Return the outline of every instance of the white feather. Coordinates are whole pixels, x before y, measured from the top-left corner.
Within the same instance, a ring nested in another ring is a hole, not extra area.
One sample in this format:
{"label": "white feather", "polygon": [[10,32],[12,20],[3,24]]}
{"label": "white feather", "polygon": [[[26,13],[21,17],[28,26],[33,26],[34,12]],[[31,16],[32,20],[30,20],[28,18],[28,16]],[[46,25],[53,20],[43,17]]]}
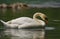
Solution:
{"label": "white feather", "polygon": [[[28,17],[23,17],[17,18],[7,22],[1,21],[2,23],[8,27],[15,28],[16,27],[20,28],[32,26],[45,26],[45,22],[41,20],[37,19],[36,19],[35,15],[38,15],[36,14],[34,14],[33,19]],[[42,18],[44,17],[42,16],[41,16]],[[41,13],[37,13],[39,14]]]}

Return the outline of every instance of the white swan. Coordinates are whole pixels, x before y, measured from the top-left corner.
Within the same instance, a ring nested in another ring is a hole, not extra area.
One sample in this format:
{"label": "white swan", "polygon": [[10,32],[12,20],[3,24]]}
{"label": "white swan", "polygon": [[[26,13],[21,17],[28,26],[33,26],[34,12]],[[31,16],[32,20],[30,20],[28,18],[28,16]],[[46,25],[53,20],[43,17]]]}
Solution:
{"label": "white swan", "polygon": [[[33,19],[28,17],[21,17],[16,19],[10,20],[12,21],[5,22],[1,20],[0,21],[7,27],[14,28],[18,27],[19,28],[29,27],[34,26],[45,26],[48,22],[48,20],[45,14],[38,12],[33,15]],[[42,19],[43,20],[41,20],[36,17],[40,16]]]}

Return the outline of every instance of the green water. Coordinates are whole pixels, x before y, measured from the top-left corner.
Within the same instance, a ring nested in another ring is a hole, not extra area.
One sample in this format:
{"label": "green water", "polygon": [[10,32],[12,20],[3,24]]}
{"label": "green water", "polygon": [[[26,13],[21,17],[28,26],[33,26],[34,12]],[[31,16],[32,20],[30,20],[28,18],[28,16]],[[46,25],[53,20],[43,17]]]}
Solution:
{"label": "green water", "polygon": [[10,4],[19,2],[31,4],[39,4],[49,2],[55,3],[53,2],[60,3],[60,0],[0,0],[0,3],[3,3]]}
{"label": "green water", "polygon": [[[45,39],[60,39],[60,8],[30,8],[30,9],[22,9],[22,10],[16,10],[16,11],[13,11],[12,9],[0,9],[0,18],[1,20],[8,21],[19,17],[31,17],[31,19],[34,13],[36,13],[36,12],[41,12],[47,15],[48,19],[49,19],[49,22],[48,25],[46,27],[48,26],[48,27],[54,27],[55,29],[54,30],[47,30],[45,31]],[[4,32],[5,30],[2,30],[0,29],[0,39],[16,39],[15,37],[12,36],[12,37],[8,35],[5,35],[5,33]],[[30,31],[29,30],[27,31],[29,33],[30,32],[31,36],[33,35],[34,33],[31,32],[37,32],[37,31]],[[3,26],[2,23],[0,23],[0,28],[3,28]],[[12,31],[10,30],[11,32],[10,33],[14,31],[14,32],[17,32],[18,33],[19,31],[16,31],[14,30]],[[22,31],[26,33],[26,31]],[[29,39],[33,39],[33,38],[29,38]],[[36,38],[36,39],[39,39],[39,38]],[[20,38],[17,37],[18,39]],[[38,32],[40,32],[39,30]],[[21,32],[21,31],[20,31]],[[20,33],[21,34],[21,33]],[[36,34],[36,33],[35,33]],[[39,33],[38,33],[39,34]],[[28,35],[28,34],[27,34]],[[13,37],[13,38],[12,38]],[[23,39],[24,39],[24,38]],[[25,38],[26,39],[26,38]],[[28,38],[27,38],[28,39]]]}
{"label": "green water", "polygon": [[[0,7],[0,19],[6,21],[7,21],[20,17],[31,17],[32,19],[33,14],[37,12],[41,12],[47,15],[49,22],[47,26],[45,27],[54,27],[56,29],[52,30],[47,30],[49,29],[45,30],[25,30],[11,29],[4,29],[4,27],[2,23],[0,21],[0,39],[60,39],[60,8],[56,7],[58,8],[49,8],[45,7],[47,8],[33,8],[25,9],[17,10],[9,8],[8,9],[4,8],[6,9],[1,9]],[[8,5],[9,4],[20,2],[30,4],[37,4],[48,5],[46,6],[50,5],[48,6],[54,5],[56,6],[57,3],[57,6],[60,6],[60,0],[0,0],[0,4],[5,3]],[[39,37],[43,34],[41,33],[44,32],[46,34],[42,36],[45,36],[42,38]],[[53,7],[54,6],[52,6],[52,7]]]}

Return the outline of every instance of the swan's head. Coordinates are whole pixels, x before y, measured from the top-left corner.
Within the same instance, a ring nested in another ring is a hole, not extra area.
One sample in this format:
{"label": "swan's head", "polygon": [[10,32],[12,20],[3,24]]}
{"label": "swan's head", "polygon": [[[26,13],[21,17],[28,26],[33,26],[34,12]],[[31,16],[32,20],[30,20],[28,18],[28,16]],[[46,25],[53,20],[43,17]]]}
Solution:
{"label": "swan's head", "polygon": [[43,21],[47,24],[48,24],[48,19],[46,15],[42,13],[38,12],[34,14],[33,18],[37,18],[39,15]]}

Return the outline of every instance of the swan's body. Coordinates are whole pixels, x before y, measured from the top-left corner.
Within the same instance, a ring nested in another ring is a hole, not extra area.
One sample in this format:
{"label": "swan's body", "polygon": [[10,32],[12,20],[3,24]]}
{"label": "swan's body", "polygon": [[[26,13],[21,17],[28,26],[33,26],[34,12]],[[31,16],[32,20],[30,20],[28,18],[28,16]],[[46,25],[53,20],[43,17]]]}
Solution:
{"label": "swan's body", "polygon": [[[38,16],[39,16],[40,13],[36,13],[35,15],[34,13],[33,19],[28,17],[21,17],[16,19],[10,20],[12,21],[5,22],[1,20],[1,21],[5,26],[13,28],[19,27],[18,28],[30,27],[33,26],[45,26],[46,23],[43,21],[36,18]],[[45,20],[44,17],[45,17],[44,14],[42,14],[40,15],[43,20]],[[43,17],[42,18],[42,16],[43,16]]]}

